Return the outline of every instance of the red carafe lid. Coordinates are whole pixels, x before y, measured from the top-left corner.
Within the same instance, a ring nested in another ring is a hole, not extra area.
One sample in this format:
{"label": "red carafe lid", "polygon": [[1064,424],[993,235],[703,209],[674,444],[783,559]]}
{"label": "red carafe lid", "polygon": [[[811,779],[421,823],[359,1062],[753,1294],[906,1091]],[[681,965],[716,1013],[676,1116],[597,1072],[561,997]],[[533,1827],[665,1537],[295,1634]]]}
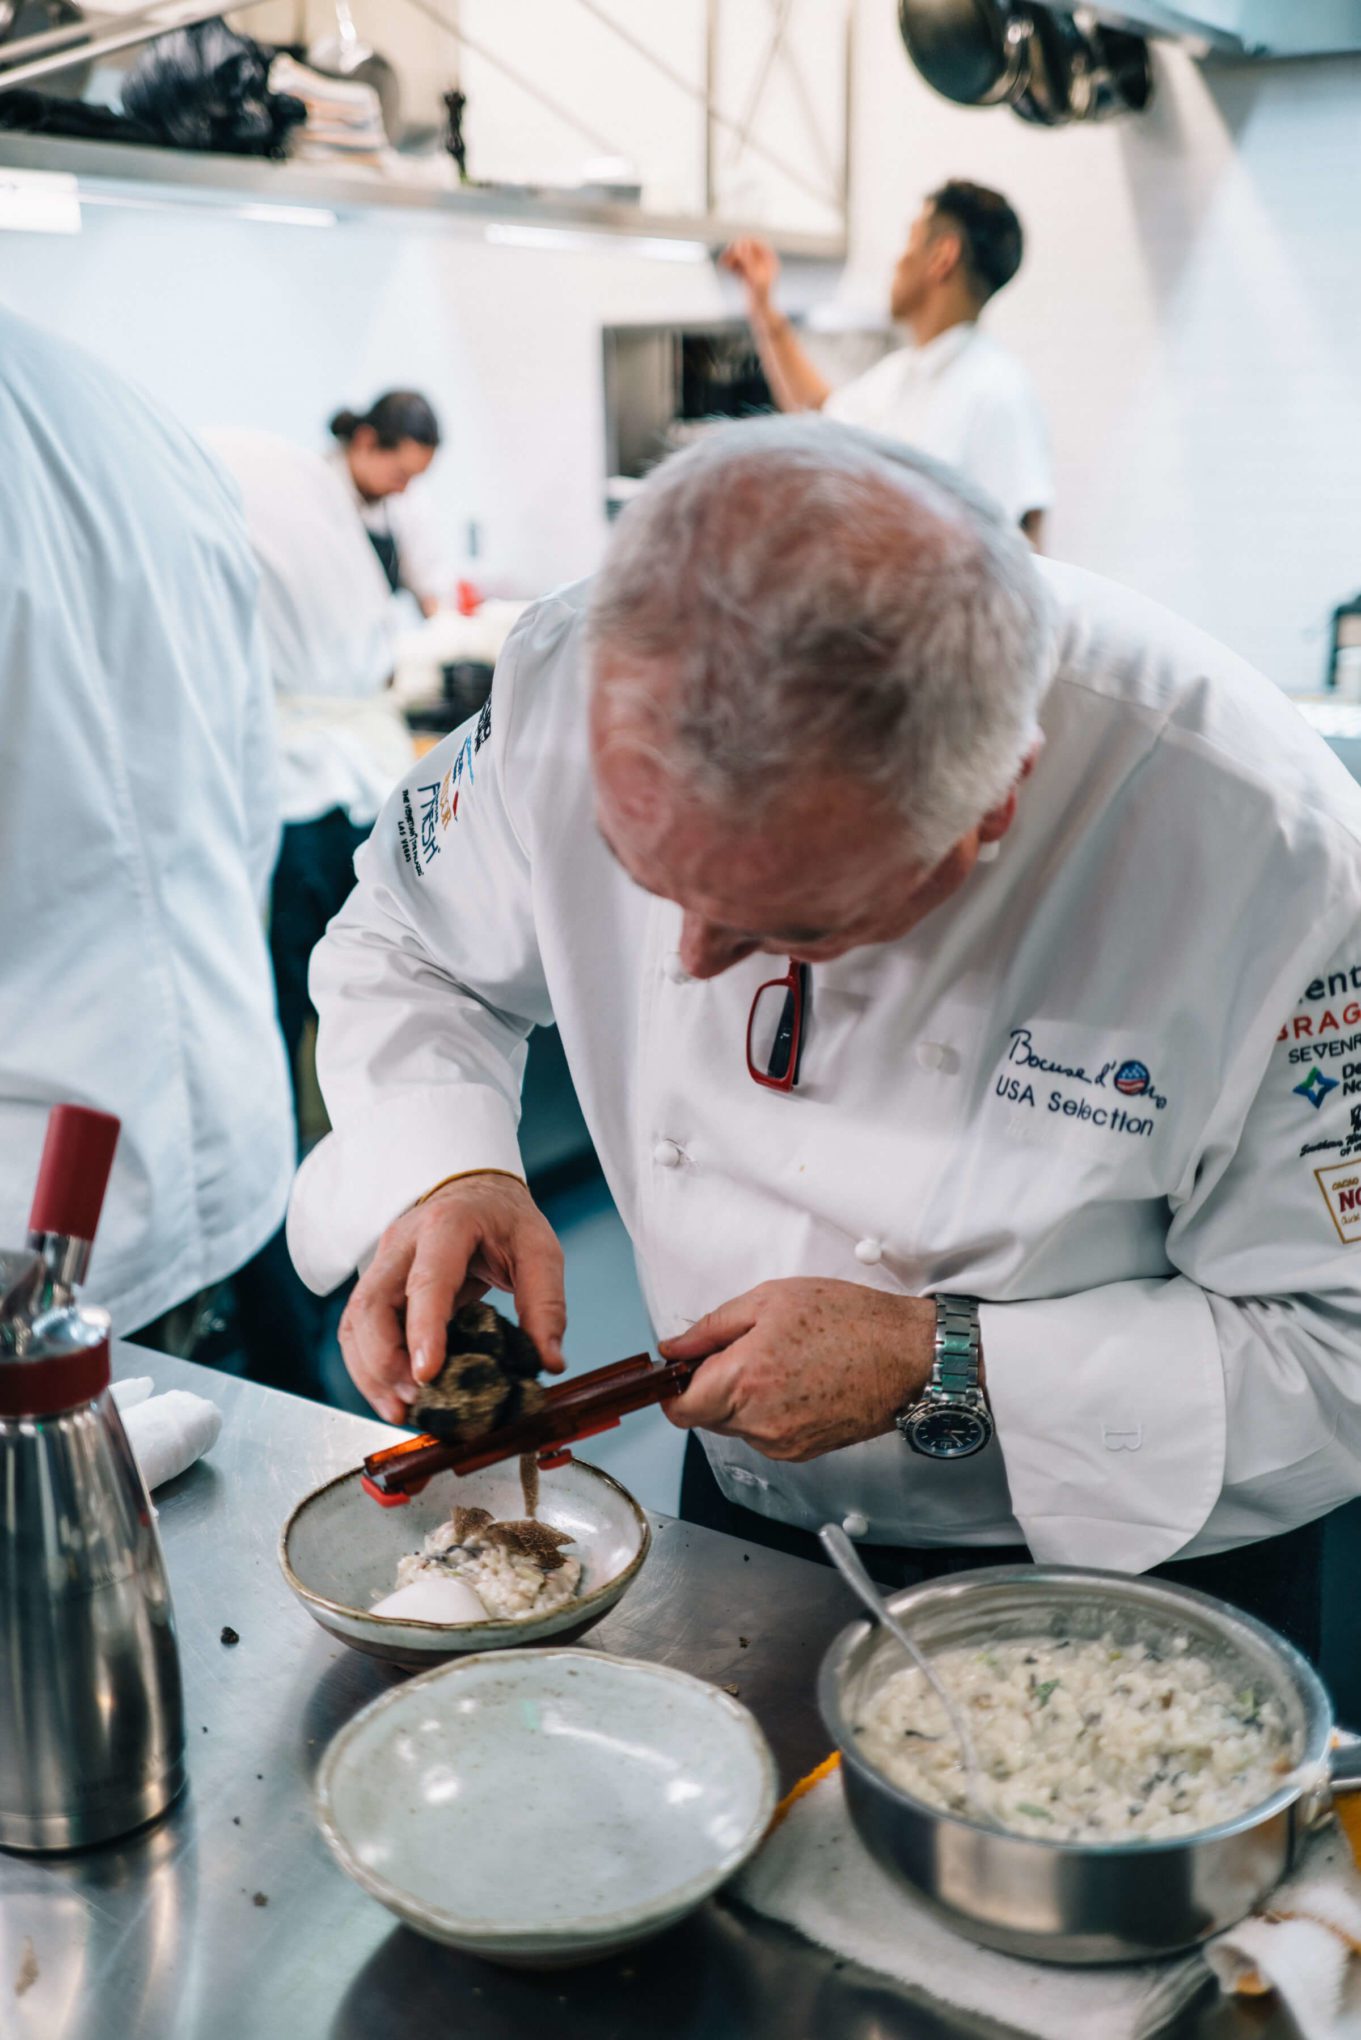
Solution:
{"label": "red carafe lid", "polygon": [[62,1103],[51,1110],[30,1217],[30,1233],[65,1236],[84,1241],[94,1240],[120,1129],[120,1121],[110,1114],[83,1106]]}

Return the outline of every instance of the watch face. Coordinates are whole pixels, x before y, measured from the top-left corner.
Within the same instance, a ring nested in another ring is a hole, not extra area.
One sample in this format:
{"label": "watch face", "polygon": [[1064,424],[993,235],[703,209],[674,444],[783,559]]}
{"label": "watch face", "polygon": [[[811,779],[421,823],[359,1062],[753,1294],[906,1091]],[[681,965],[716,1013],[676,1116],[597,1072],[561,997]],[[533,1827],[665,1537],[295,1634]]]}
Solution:
{"label": "watch face", "polygon": [[991,1435],[991,1426],[985,1417],[970,1409],[956,1406],[929,1409],[914,1419],[908,1438],[915,1449],[929,1456],[947,1458],[968,1456],[986,1445]]}

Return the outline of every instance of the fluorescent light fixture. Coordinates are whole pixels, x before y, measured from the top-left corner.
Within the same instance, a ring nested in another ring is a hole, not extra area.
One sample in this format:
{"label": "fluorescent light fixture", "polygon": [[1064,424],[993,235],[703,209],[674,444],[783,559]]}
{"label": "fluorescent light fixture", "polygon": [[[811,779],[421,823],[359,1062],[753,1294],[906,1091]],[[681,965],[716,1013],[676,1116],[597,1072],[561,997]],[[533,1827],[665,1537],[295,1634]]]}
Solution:
{"label": "fluorescent light fixture", "polygon": [[493,245],[545,250],[625,254],[681,263],[708,262],[709,251],[705,243],[696,240],[611,233],[607,231],[512,222],[493,222],[484,229],[484,240]]}
{"label": "fluorescent light fixture", "polygon": [[257,204],[242,204],[231,209],[235,217],[246,220],[305,228],[329,228],[338,225],[339,217],[336,212],[327,208],[286,204],[261,203]]}
{"label": "fluorescent light fixture", "polygon": [[80,205],[178,215],[215,215],[237,220],[305,228],[329,228],[339,225],[339,214],[327,208],[274,203],[219,203],[210,196],[205,198],[160,196],[150,197],[100,188],[82,182],[80,190]]}
{"label": "fluorescent light fixture", "polygon": [[78,185],[75,177],[69,174],[0,169],[0,230],[78,234],[81,226]]}

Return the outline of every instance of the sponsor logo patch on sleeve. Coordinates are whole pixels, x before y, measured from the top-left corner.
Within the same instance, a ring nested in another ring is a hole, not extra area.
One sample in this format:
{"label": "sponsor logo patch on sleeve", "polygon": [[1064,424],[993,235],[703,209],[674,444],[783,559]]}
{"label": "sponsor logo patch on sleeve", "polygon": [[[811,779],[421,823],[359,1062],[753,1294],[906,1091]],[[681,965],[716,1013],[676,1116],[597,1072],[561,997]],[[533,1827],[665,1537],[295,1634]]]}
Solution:
{"label": "sponsor logo patch on sleeve", "polygon": [[491,705],[488,697],[472,735],[465,737],[441,780],[418,785],[415,790],[404,788],[397,823],[397,834],[404,861],[418,879],[426,877],[450,828],[460,821],[460,802],[476,781],[474,761],[491,733]]}
{"label": "sponsor logo patch on sleeve", "polygon": [[397,823],[398,840],[404,860],[418,878],[424,878],[440,851],[438,823],[441,788],[439,782],[433,782],[413,788],[403,787]]}
{"label": "sponsor logo patch on sleeve", "polygon": [[1338,1235],[1343,1244],[1361,1243],[1361,1162],[1345,1161],[1314,1170],[1314,1174]]}
{"label": "sponsor logo patch on sleeve", "polygon": [[[1314,980],[1306,989],[1299,1008],[1278,1033],[1278,1044],[1287,1045],[1286,1065],[1308,1068],[1320,1065],[1335,1078],[1342,1074],[1350,1089],[1361,1090],[1361,1069],[1338,1073],[1337,1061],[1349,1058],[1361,1064],[1361,970],[1361,965],[1352,965]],[[1320,1095],[1308,1098],[1310,1103],[1322,1103]]]}

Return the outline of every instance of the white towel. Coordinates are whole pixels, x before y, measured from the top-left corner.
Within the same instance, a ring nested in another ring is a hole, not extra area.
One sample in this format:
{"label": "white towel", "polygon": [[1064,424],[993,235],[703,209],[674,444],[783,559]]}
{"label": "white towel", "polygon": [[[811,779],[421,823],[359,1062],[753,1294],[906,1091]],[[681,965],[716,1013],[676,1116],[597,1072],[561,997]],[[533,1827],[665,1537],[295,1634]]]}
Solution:
{"label": "white towel", "polygon": [[149,1492],[188,1469],[213,1446],[221,1430],[222,1413],[210,1400],[180,1389],[154,1395],[148,1377],[115,1383],[111,1392]]}
{"label": "white towel", "polygon": [[1255,1995],[1270,1987],[1289,2007],[1302,2040],[1324,2040],[1361,2031],[1361,1964],[1351,1958],[1361,1953],[1361,1885],[1347,1840],[1337,1828],[1326,1829],[1311,1845],[1299,1871],[1272,1893],[1261,1909],[1210,1943],[1204,1957],[1225,1990]]}
{"label": "white towel", "polygon": [[[1340,2040],[1361,1993],[1348,1958],[1347,1936],[1361,1940],[1361,1885],[1345,1842],[1332,1827],[1309,1848],[1299,1872],[1271,1896],[1270,1912],[1310,1914],[1276,1924],[1255,1915],[1199,1952],[1154,1963],[1105,1968],[1065,1967],[1010,1957],[975,1945],[879,1868],[859,1841],[846,1810],[839,1769],[798,1798],[732,1889],[751,1908],[791,1926],[811,1940],[947,2003],[1042,2040],[1069,2033],[1100,2034],[1102,2040],[1143,2040],[1159,2031],[1205,1984],[1207,1961],[1225,1988],[1240,1988],[1246,1971],[1255,1969],[1290,2007],[1304,2040]],[[1348,1921],[1339,1931],[1318,1921]]]}
{"label": "white towel", "polygon": [[114,1382],[111,1387],[111,1394],[120,1414],[125,1417],[128,1410],[148,1400],[154,1394],[154,1381],[149,1377],[134,1377]]}

